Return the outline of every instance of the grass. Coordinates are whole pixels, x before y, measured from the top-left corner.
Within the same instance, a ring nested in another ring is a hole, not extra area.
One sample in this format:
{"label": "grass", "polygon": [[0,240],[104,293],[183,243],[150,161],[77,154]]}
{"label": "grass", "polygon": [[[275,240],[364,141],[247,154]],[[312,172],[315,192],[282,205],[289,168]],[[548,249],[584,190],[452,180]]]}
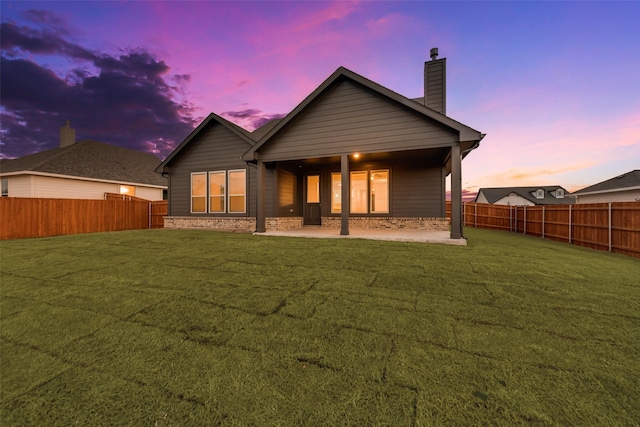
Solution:
{"label": "grass", "polygon": [[119,425],[152,426],[209,425],[627,425],[637,425],[640,418],[640,260],[514,234],[467,229],[468,247],[358,240],[276,238],[200,231],[152,230],[82,235],[1,242],[0,355],[1,425]]}

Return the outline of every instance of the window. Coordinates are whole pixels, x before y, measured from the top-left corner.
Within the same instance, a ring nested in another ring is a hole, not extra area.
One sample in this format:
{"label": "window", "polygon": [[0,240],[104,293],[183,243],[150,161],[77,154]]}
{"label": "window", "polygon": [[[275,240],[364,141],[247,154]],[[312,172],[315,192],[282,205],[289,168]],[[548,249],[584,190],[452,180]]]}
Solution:
{"label": "window", "polygon": [[370,176],[370,213],[388,213],[389,209],[388,170],[381,170],[377,171],[371,171]]}
{"label": "window", "polygon": [[278,193],[279,207],[285,207],[290,209],[294,206],[296,189],[296,177],[293,173],[280,169],[279,168],[277,177],[278,181]]}
{"label": "window", "polygon": [[341,196],[342,192],[341,190],[342,186],[341,179],[341,173],[331,173],[331,213],[341,213]]}
{"label": "window", "polygon": [[191,174],[191,213],[246,213],[246,170],[233,170],[228,171],[195,172]]}
{"label": "window", "polygon": [[1,181],[1,196],[3,197],[7,197],[9,192],[8,191],[8,178],[2,178]]}
{"label": "window", "polygon": [[535,197],[538,199],[543,199],[544,197],[544,190],[542,189],[538,189],[535,194]]}
{"label": "window", "polygon": [[206,173],[202,172],[203,173],[191,173],[191,213],[206,213]]}
{"label": "window", "polygon": [[[350,213],[389,213],[389,170],[374,170],[372,171],[355,171],[350,173]],[[341,173],[331,173],[331,213],[341,213]]]}
{"label": "window", "polygon": [[557,189],[555,193],[556,194],[556,198],[564,198],[564,190],[562,189]]}
{"label": "window", "polygon": [[307,203],[320,203],[320,175],[308,175],[307,178]]}
{"label": "window", "polygon": [[367,180],[368,172],[364,171],[350,172],[350,189],[351,193],[350,202],[350,213],[368,213],[368,186]]}
{"label": "window", "polygon": [[243,170],[228,171],[229,189],[229,204],[228,213],[242,213],[246,212],[246,171]]}
{"label": "window", "polygon": [[225,213],[226,186],[226,172],[224,171],[209,172],[209,212],[214,213]]}
{"label": "window", "polygon": [[135,186],[125,185],[120,185],[120,194],[131,196],[135,196]]}

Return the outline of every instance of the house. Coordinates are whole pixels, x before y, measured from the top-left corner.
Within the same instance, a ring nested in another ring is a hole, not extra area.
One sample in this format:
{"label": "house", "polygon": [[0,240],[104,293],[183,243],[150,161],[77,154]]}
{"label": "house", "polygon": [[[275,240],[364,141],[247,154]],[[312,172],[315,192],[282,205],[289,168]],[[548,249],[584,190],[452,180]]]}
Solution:
{"label": "house", "polygon": [[[169,178],[169,210],[164,227],[201,227],[255,231],[295,229],[310,225],[339,229],[342,235],[348,235],[350,228],[399,228],[433,230],[450,230],[451,238],[462,238],[461,209],[461,162],[481,141],[484,134],[446,116],[446,59],[437,59],[437,49],[432,49],[431,61],[425,62],[425,92],[423,98],[409,99],[343,67],[339,68],[283,119],[272,121],[250,133],[215,114],[208,116],[156,169]],[[452,220],[446,219],[445,178],[451,174]]]}
{"label": "house", "polygon": [[476,203],[483,203],[500,205],[523,206],[546,205],[555,205],[574,204],[575,201],[571,194],[564,188],[556,185],[557,186],[521,187],[508,187],[486,188],[480,188],[474,201]]}
{"label": "house", "polygon": [[0,159],[0,176],[2,184],[2,196],[17,197],[89,199],[105,199],[105,193],[125,194],[152,201],[162,200],[167,188],[167,179],[154,171],[160,160],[152,154],[88,140],[76,143],[74,129],[67,125],[61,128],[61,142],[60,147],[14,159]]}
{"label": "house", "polygon": [[584,188],[573,193],[576,198],[578,204],[591,203],[613,202],[634,201],[640,201],[640,170],[634,170],[604,181]]}

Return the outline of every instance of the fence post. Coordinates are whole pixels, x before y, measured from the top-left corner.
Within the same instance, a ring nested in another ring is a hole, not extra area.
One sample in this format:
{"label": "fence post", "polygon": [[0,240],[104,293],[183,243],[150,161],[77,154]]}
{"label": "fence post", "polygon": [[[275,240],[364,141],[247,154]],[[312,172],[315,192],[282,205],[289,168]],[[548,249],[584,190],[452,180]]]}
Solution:
{"label": "fence post", "polygon": [[612,250],[612,205],[610,201],[608,204],[608,249],[610,253]]}
{"label": "fence post", "polygon": [[517,211],[517,206],[514,206],[514,232],[518,233],[517,232],[517,218],[518,220]]}
{"label": "fence post", "polygon": [[509,231],[511,232],[513,228],[512,223],[512,206],[509,205]]}
{"label": "fence post", "polygon": [[569,226],[569,243],[573,242],[572,241],[572,205],[569,205],[569,218],[568,222]]}
{"label": "fence post", "polygon": [[477,203],[474,203],[474,228],[477,228]]}
{"label": "fence post", "polygon": [[524,206],[524,210],[523,227],[523,234],[527,235],[526,234],[526,205]]}
{"label": "fence post", "polygon": [[151,229],[152,227],[152,203],[153,202],[149,201],[148,206],[148,229]]}
{"label": "fence post", "polygon": [[544,238],[545,234],[545,207],[543,204],[542,211],[542,236],[540,237]]}

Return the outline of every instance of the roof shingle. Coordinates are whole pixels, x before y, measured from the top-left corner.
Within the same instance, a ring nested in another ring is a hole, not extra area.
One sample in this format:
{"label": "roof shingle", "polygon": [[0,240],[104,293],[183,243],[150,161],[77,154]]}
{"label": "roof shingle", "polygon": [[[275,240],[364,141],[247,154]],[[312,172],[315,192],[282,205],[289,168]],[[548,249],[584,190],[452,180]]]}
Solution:
{"label": "roof shingle", "polygon": [[634,187],[640,187],[640,170],[634,170],[629,172],[590,186],[584,188],[575,192],[576,195],[584,194],[594,192],[601,192],[617,190]]}
{"label": "roof shingle", "polygon": [[5,174],[13,172],[36,172],[97,179],[160,186],[167,186],[167,179],[154,171],[160,162],[158,158],[152,154],[89,140],[87,140],[66,147],[62,147],[49,150],[15,159],[3,159],[0,163],[0,174]]}
{"label": "roof shingle", "polygon": [[[537,205],[546,204],[544,205],[557,204],[575,204],[575,199],[568,197],[570,193],[560,186],[555,186],[521,187],[508,187],[486,188],[479,188],[478,195],[481,193],[484,195],[488,202],[492,204],[513,193]],[[565,193],[565,198],[557,198],[549,193],[558,189],[562,189]],[[539,189],[543,189],[545,193],[544,199],[538,199],[531,193],[535,193]],[[478,197],[476,196],[476,202]]]}

